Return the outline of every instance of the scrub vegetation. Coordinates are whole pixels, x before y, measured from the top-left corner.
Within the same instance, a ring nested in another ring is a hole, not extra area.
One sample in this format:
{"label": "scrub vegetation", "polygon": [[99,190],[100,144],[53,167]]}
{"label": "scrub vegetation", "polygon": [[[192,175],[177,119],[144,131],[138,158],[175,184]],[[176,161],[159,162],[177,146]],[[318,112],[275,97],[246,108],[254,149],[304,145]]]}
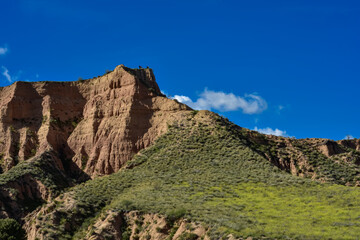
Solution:
{"label": "scrub vegetation", "polygon": [[[213,114],[209,115],[196,113],[186,121],[169,126],[169,132],[162,136],[150,147],[140,152],[118,173],[92,180],[74,187],[68,194],[59,198],[55,206],[61,219],[59,225],[46,225],[40,230],[63,239],[78,239],[84,236],[89,226],[103,213],[109,210],[124,211],[136,210],[146,213],[158,213],[167,215],[169,220],[182,217],[191,221],[200,222],[209,230],[208,234],[213,240],[232,234],[236,237],[245,237],[281,239],[356,239],[360,234],[360,189],[337,184],[331,178],[328,184],[292,175],[280,169],[265,157],[263,153],[271,150],[271,145],[257,150],[253,142],[249,141],[244,130]],[[69,195],[77,203],[70,210],[64,206]],[[51,218],[50,214],[43,219]],[[64,227],[71,225],[71,229]]]}

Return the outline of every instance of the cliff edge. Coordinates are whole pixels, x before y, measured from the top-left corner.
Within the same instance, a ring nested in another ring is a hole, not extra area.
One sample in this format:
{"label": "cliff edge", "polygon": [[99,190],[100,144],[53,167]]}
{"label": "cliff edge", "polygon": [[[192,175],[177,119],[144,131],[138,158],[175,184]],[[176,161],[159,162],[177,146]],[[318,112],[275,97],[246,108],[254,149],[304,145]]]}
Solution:
{"label": "cliff edge", "polygon": [[[131,69],[121,65],[114,70],[100,77],[74,82],[40,82],[36,83],[22,82],[17,82],[0,90],[0,133],[3,137],[0,143],[1,168],[4,173],[19,163],[40,155],[46,151],[53,151],[58,153],[57,167],[62,170],[66,170],[72,172],[76,171],[76,166],[92,177],[113,173],[119,170],[124,163],[140,150],[148,146],[160,135],[166,130],[168,122],[173,120],[190,108],[173,100],[167,98],[161,93],[151,69]],[[63,168],[69,160],[77,165],[69,169]]]}

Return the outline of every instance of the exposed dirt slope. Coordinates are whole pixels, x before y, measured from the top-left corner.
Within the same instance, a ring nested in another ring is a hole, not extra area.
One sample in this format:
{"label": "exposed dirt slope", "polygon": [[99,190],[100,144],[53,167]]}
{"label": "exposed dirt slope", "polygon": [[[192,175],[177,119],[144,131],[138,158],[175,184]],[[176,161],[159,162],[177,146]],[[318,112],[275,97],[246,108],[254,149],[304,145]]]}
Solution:
{"label": "exposed dirt slope", "polygon": [[1,217],[11,217],[20,219],[40,203],[47,201],[56,196],[62,189],[96,176],[110,174],[117,171],[140,150],[148,146],[167,129],[167,125],[189,112],[190,108],[173,100],[164,97],[157,84],[151,69],[130,69],[120,64],[115,70],[100,77],[76,82],[17,82],[8,87],[0,88],[0,174],[0,195]]}
{"label": "exposed dirt slope", "polygon": [[[63,156],[67,150],[67,139],[74,128],[70,123],[82,117],[82,110],[86,100],[81,96],[75,83],[56,83],[58,82],[48,83],[44,82],[36,83],[17,82],[12,85],[1,89],[0,96],[0,135],[3,139],[0,143],[0,151],[3,156],[2,168],[5,172],[20,162],[28,159],[36,155],[40,155],[47,150],[53,150]],[[64,167],[61,161],[56,163],[58,168],[63,170]]]}
{"label": "exposed dirt slope", "polygon": [[120,65],[113,71],[103,76],[84,81],[72,82],[47,82],[35,83],[17,82],[10,86],[0,89],[0,152],[2,156],[1,164],[3,171],[7,171],[20,162],[49,150],[56,152],[61,160],[56,163],[59,169],[64,170],[64,160],[71,160],[76,163],[79,169],[65,169],[71,172],[76,172],[81,169],[91,176],[110,174],[119,170],[122,165],[141,149],[147,147],[160,135],[166,130],[167,123],[181,116],[183,110],[190,110],[187,106],[178,103],[162,96],[151,69],[130,69]]}
{"label": "exposed dirt slope", "polygon": [[[170,219],[165,216],[158,214],[143,213],[136,211],[132,211],[126,212],[122,211],[108,210],[96,218],[93,222],[85,231],[84,236],[80,239],[89,240],[99,240],[112,239],[116,240],[131,239],[135,240],[136,239],[178,240],[192,240],[201,239],[210,240],[210,238],[206,235],[207,231],[201,224],[185,220],[181,218],[177,219]],[[39,212],[36,217],[33,225],[25,225],[28,232],[28,239],[38,239],[43,240],[51,238],[52,239],[57,239],[58,237],[51,232],[44,231],[35,227],[36,225],[40,226],[42,223],[41,219],[47,212]],[[60,210],[56,209],[57,212],[53,212],[54,216],[53,221],[54,224],[58,224],[61,219],[61,211],[66,211],[66,209]],[[74,204],[74,202],[69,201],[68,204]],[[65,226],[70,230],[72,226]],[[65,239],[67,236],[63,236]],[[67,207],[72,208],[72,206]]]}
{"label": "exposed dirt slope", "polygon": [[321,182],[330,182],[343,185],[360,186],[360,143],[359,139],[345,140],[335,141],[327,139],[318,139],[314,138],[300,139],[291,138],[260,134],[260,133],[239,127],[231,123],[230,130],[244,140],[254,150],[266,158],[277,167],[296,176],[304,177]]}
{"label": "exposed dirt slope", "polygon": [[50,200],[55,196],[57,196],[63,189],[74,185],[74,182],[68,177],[58,168],[56,167],[57,157],[51,152],[46,152],[14,167],[7,172],[1,175],[0,180],[0,218],[14,218],[20,221],[29,212],[34,210],[38,205]]}
{"label": "exposed dirt slope", "polygon": [[90,240],[102,240],[107,238],[111,238],[117,240],[121,240],[127,236],[131,239],[154,239],[163,240],[167,239],[172,240],[193,240],[201,238],[207,240],[210,238],[206,235],[206,229],[199,224],[182,220],[171,221],[164,216],[157,214],[142,214],[136,211],[131,211],[126,213],[113,211],[108,211],[97,219],[95,223],[88,228],[86,237],[83,239]]}
{"label": "exposed dirt slope", "polygon": [[138,69],[134,70],[126,68],[122,66],[118,66],[114,71],[100,78],[92,79],[83,84],[79,84],[79,91],[86,100],[86,103],[83,109],[83,118],[67,140],[70,149],[74,152],[73,161],[88,174],[92,176],[110,174],[119,170],[122,165],[141,149],[145,148],[151,144],[156,138],[166,131],[167,124],[177,119],[182,117],[184,110],[191,110],[185,105],[181,104],[162,96],[151,69]]}

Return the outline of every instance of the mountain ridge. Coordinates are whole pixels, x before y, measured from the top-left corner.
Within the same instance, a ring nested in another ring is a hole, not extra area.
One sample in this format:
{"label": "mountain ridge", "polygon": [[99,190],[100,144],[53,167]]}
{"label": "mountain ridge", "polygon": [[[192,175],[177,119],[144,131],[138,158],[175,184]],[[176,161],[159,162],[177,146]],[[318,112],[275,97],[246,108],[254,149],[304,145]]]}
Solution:
{"label": "mountain ridge", "polygon": [[[212,112],[195,110],[163,95],[150,68],[131,69],[119,64],[113,71],[95,78],[73,82],[18,82],[0,89],[0,133],[3,139],[0,143],[1,164],[0,185],[0,218],[14,218],[24,225],[30,239],[61,239],[82,238],[86,235],[90,239],[103,239],[99,225],[107,226],[113,239],[123,239],[126,231],[132,240],[137,238],[146,239],[174,239],[202,237],[206,239],[221,235],[232,237],[258,236],[252,228],[258,227],[250,215],[241,220],[247,227],[230,227],[235,224],[224,212],[225,226],[216,220],[209,209],[208,220],[202,211],[192,211],[187,203],[163,196],[170,204],[165,201],[161,207],[155,197],[153,207],[146,206],[129,195],[129,191],[143,199],[154,197],[150,189],[162,196],[161,189],[166,186],[170,189],[184,188],[165,176],[173,176],[188,187],[190,175],[196,182],[202,182],[195,189],[212,200],[209,204],[218,204],[211,194],[201,191],[214,191],[232,201],[241,201],[237,198],[232,198],[231,191],[240,192],[239,187],[250,181],[249,186],[257,189],[267,185],[274,195],[279,194],[274,184],[281,186],[288,181],[301,189],[303,184],[314,190],[325,183],[348,186],[360,186],[360,140],[298,139],[265,135],[240,127]],[[161,233],[153,229],[160,226],[153,222],[150,235],[137,229],[134,218],[155,218],[145,214],[159,214],[154,217],[166,222]],[[167,216],[172,215],[171,208],[179,209],[173,204],[181,206],[186,210],[170,223]],[[324,184],[322,195],[344,191],[342,187],[333,189]],[[183,229],[184,221],[193,226],[201,226],[201,232]],[[102,213],[103,218],[110,218],[118,223],[113,225],[98,218]],[[264,228],[260,234],[279,237],[278,233],[272,233]],[[320,204],[325,207],[339,208],[328,203],[321,197]],[[216,177],[221,185],[214,185],[206,179]],[[153,181],[164,178],[157,186],[146,186]],[[189,169],[192,158],[203,170],[197,170],[197,164]],[[191,196],[186,190],[180,197],[189,200]],[[130,207],[122,202],[131,198],[133,203]],[[256,173],[267,176],[269,180],[256,177]],[[224,189],[221,184],[228,184],[233,190]],[[136,178],[135,174],[148,174],[143,178]],[[301,198],[291,187],[291,195]],[[136,193],[143,188],[148,195]],[[126,229],[125,223],[132,227],[131,233]],[[351,194],[358,195],[358,190],[349,190]],[[242,175],[238,177],[233,169],[237,169]],[[93,228],[89,219],[97,221]],[[246,167],[248,174],[243,172],[241,166]],[[88,226],[80,225],[86,219]],[[96,189],[91,193],[85,188]],[[186,176],[176,170],[182,169]],[[230,204],[235,210],[239,207]],[[82,194],[87,195],[85,202]],[[230,173],[227,177],[224,169]],[[297,234],[290,231],[292,237]],[[165,156],[172,156],[171,161]],[[163,163],[169,164],[164,169]],[[99,234],[92,235],[93,230]],[[128,211],[141,211],[136,213]]]}
{"label": "mountain ridge", "polygon": [[[110,156],[97,156],[99,151],[91,148],[101,149],[105,146],[88,146],[90,141],[95,141],[103,137],[97,131],[103,119],[120,118],[126,114],[130,124],[141,125],[142,123],[131,123],[130,113],[136,115],[139,110],[143,116],[148,109],[153,108],[154,112],[161,110],[166,111],[172,111],[190,108],[165,98],[156,84],[152,69],[141,69],[133,70],[120,65],[115,70],[104,75],[104,76],[76,82],[41,82],[35,83],[17,82],[3,90],[7,94],[0,99],[7,98],[11,101],[3,101],[0,107],[2,114],[1,131],[13,143],[3,143],[0,151],[4,153],[4,169],[8,170],[15,165],[15,161],[22,161],[34,155],[36,151],[41,153],[46,150],[53,150],[57,152],[63,152],[66,158],[70,158],[81,168],[86,167],[85,171],[92,176],[97,169],[100,174],[107,174],[117,171],[119,167]],[[115,146],[119,148],[128,148],[128,153],[124,154],[122,162],[128,160],[131,155],[149,144],[158,133],[154,130],[143,143],[130,143],[137,146]],[[102,163],[97,166],[82,166],[86,157],[90,162],[103,157]],[[91,139],[87,139],[80,143],[81,139],[73,139],[82,134],[87,135],[92,135]],[[134,138],[142,137],[140,135],[153,130],[143,129],[144,133],[135,133]],[[111,141],[106,138],[98,141],[102,142]],[[58,168],[63,169],[60,161]],[[148,121],[152,120],[152,116],[148,116]],[[126,122],[126,119],[118,119],[122,122]],[[131,128],[126,127],[134,131],[136,127]],[[111,124],[110,129],[115,127]],[[152,114],[151,109],[148,115]],[[87,131],[85,134],[80,131]],[[10,91],[12,97],[8,95]],[[79,148],[82,152],[77,152]]]}

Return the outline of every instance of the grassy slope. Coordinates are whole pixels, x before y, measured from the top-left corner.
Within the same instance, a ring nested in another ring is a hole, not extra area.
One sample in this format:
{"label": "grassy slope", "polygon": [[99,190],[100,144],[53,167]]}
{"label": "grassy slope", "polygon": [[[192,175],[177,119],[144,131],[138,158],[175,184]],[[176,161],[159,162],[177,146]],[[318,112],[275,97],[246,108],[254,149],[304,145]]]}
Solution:
{"label": "grassy slope", "polygon": [[36,179],[42,182],[42,183],[56,194],[59,189],[69,186],[67,180],[54,165],[55,165],[52,154],[47,152],[46,152],[40,156],[36,157],[31,161],[24,161],[12,168],[7,172],[0,174],[0,186],[5,185],[10,182],[15,181],[24,176],[28,174],[32,176]]}
{"label": "grassy slope", "polygon": [[[284,239],[288,237],[302,239],[356,239],[360,234],[360,189],[338,185],[322,184],[293,176],[280,170],[249,147],[249,143],[229,130],[230,125],[212,114],[215,123],[210,123],[204,120],[210,118],[202,112],[195,116],[196,120],[192,120],[174,126],[152,146],[142,151],[128,164],[129,168],[112,175],[89,181],[74,188],[71,192],[77,203],[76,209],[61,213],[62,217],[60,226],[48,226],[53,234],[69,238],[75,232],[75,239],[83,236],[90,219],[106,209],[125,210],[137,209],[146,212],[154,212],[168,214],[177,209],[184,209],[186,213],[185,217],[195,221],[199,221],[212,228],[210,234],[214,239],[231,233],[239,237],[254,236]],[[64,229],[67,219],[71,219],[72,231],[67,231],[67,236]],[[202,120],[201,115],[206,116]]]}
{"label": "grassy slope", "polygon": [[42,183],[46,189],[44,189],[48,195],[55,196],[59,194],[64,189],[68,187],[72,184],[72,180],[66,177],[55,165],[53,156],[50,152],[46,152],[40,155],[31,160],[22,162],[12,168],[7,172],[0,175],[0,201],[2,205],[2,211],[7,212],[8,215],[19,220],[27,213],[34,210],[38,206],[46,200],[37,196],[42,195],[36,185],[37,181]]}
{"label": "grassy slope", "polygon": [[[296,168],[296,174],[307,178],[311,178],[318,181],[338,184],[343,185],[354,186],[359,185],[360,179],[360,151],[337,144],[338,148],[342,149],[342,153],[327,157],[321,153],[318,147],[320,142],[327,141],[324,139],[301,139],[278,137],[264,135],[254,131],[250,131],[242,129],[235,125],[230,123],[224,123],[232,134],[242,139],[252,150],[257,152],[284,170],[290,172],[290,165],[293,164],[293,167]],[[279,164],[282,159],[283,165]]]}
{"label": "grassy slope", "polygon": [[315,171],[317,175],[316,179],[321,179],[324,181],[338,184],[345,185],[353,186],[360,182],[360,165],[357,163],[360,158],[360,152],[353,149],[344,147],[339,145],[345,153],[338,154],[328,157],[320,153],[318,149],[307,142],[303,140],[292,140],[294,146],[306,156],[309,161],[309,164],[313,166]]}

